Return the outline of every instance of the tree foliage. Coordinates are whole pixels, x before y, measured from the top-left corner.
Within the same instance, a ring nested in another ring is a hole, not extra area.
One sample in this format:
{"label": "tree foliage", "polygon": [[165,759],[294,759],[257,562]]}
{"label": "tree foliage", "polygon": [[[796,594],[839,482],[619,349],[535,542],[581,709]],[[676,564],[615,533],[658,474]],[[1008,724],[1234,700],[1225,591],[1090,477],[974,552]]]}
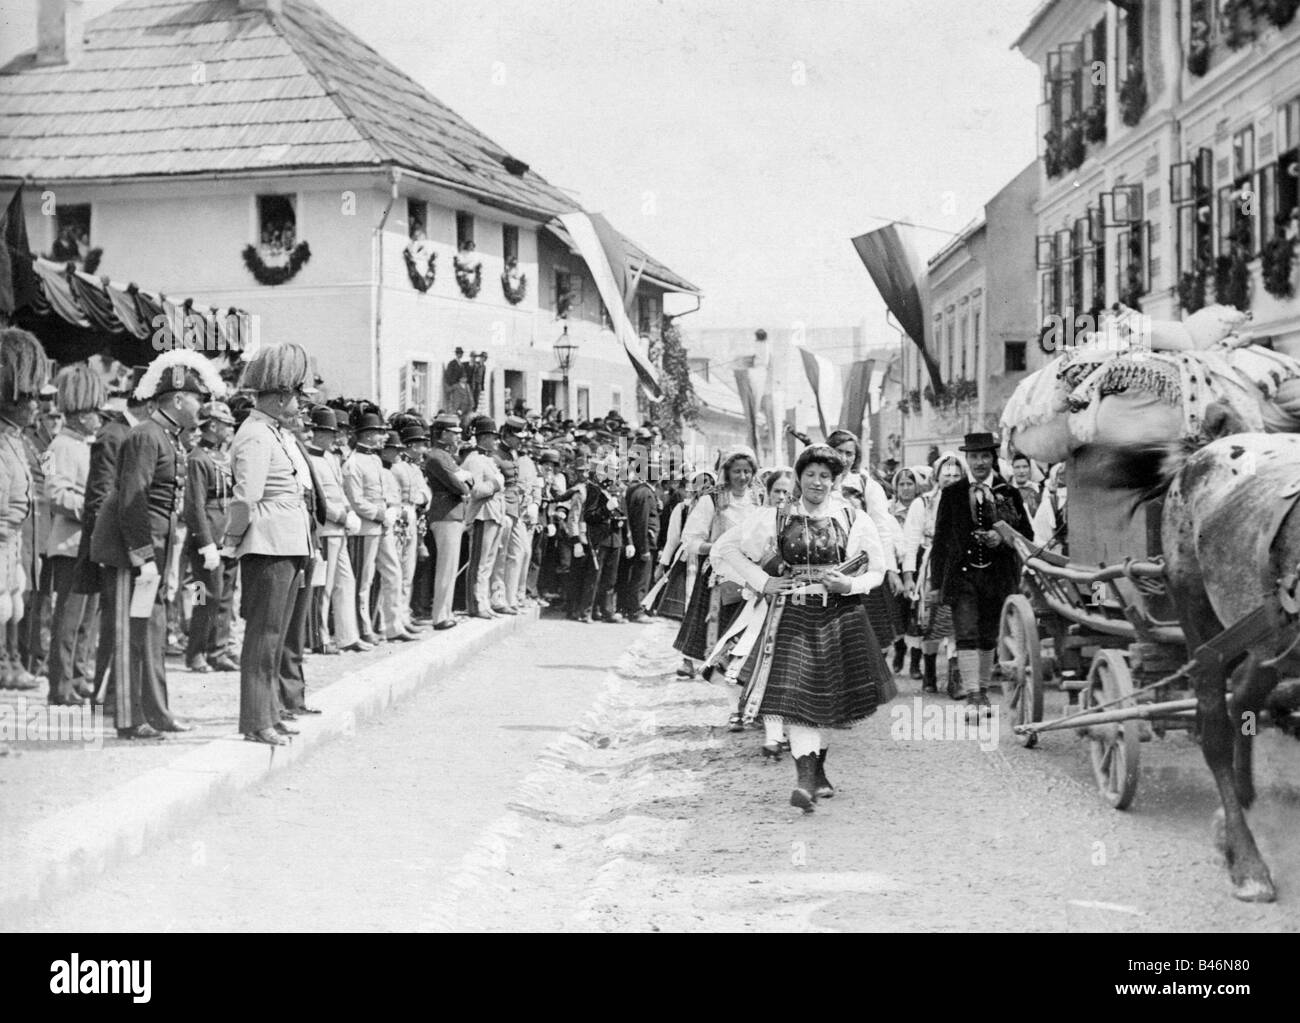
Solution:
{"label": "tree foliage", "polygon": [[649,419],[661,432],[664,442],[680,444],[683,426],[694,426],[697,421],[700,404],[692,386],[688,359],[680,331],[672,317],[665,316],[662,321],[661,337],[650,353],[660,368],[660,380],[663,398],[649,406]]}

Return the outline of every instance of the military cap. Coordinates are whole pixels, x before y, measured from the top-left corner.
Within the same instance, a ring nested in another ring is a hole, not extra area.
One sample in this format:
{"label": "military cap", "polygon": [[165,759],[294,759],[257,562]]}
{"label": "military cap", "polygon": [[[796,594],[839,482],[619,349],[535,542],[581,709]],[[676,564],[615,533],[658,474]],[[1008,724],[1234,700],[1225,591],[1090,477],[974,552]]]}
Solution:
{"label": "military cap", "polygon": [[403,443],[406,444],[429,440],[429,435],[428,431],[424,426],[417,423],[406,426],[400,430],[400,437]]}
{"label": "military cap", "polygon": [[560,461],[560,454],[557,449],[549,448],[542,451],[538,459],[541,464],[550,464],[559,465]]}
{"label": "military cap", "polygon": [[432,426],[434,431],[439,432],[454,432],[459,433],[463,432],[460,418],[454,414],[448,413],[440,413],[434,418]]}
{"label": "military cap", "polygon": [[387,432],[387,426],[379,415],[372,412],[367,412],[361,416],[354,428],[355,432],[376,431],[380,431]]}
{"label": "military cap", "polygon": [[528,424],[526,420],[517,416],[507,416],[502,426],[502,432],[519,433],[526,431],[528,428]]}
{"label": "military cap", "polygon": [[396,430],[388,430],[383,445],[384,448],[388,448],[400,450],[404,450],[405,446],[399,434]]}
{"label": "military cap", "polygon": [[332,432],[338,432],[338,415],[333,409],[320,405],[312,410],[310,424],[313,430]]}
{"label": "military cap", "polygon": [[229,406],[223,401],[211,401],[202,406],[200,413],[201,420],[205,422],[209,421],[222,423],[233,426],[237,423]]}
{"label": "military cap", "polygon": [[490,416],[478,416],[473,419],[471,424],[472,432],[476,435],[497,435],[499,431],[495,422]]}

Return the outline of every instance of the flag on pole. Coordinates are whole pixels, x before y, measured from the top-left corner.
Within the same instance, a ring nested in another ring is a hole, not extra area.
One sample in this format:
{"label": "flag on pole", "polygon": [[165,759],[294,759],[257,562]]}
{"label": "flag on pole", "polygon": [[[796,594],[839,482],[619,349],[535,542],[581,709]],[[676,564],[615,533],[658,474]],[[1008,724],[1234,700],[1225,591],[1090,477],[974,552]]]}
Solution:
{"label": "flag on pole", "polygon": [[628,309],[634,298],[644,264],[636,272],[630,267],[622,239],[603,217],[577,211],[561,214],[558,218],[587,264],[613,324],[615,333],[625,350],[643,388],[652,399],[658,400],[662,395],[657,372],[629,317]]}
{"label": "flag on pole", "polygon": [[0,311],[10,316],[17,310],[25,307],[38,311],[45,309],[43,290],[35,271],[26,227],[23,200],[23,188],[20,183],[12,195],[0,220],[0,305]]}
{"label": "flag on pole", "polygon": [[785,418],[785,433],[787,457],[787,464],[793,466],[796,459],[796,439],[793,432],[797,429],[797,410],[794,406],[786,409]]}
{"label": "flag on pole", "polygon": [[758,405],[757,398],[758,389],[757,370],[741,368],[734,371],[737,384],[737,388],[748,427],[750,447],[755,452],[759,451],[757,420]]}
{"label": "flag on pole", "polygon": [[806,375],[814,395],[820,426],[825,440],[835,428],[840,418],[842,398],[838,369],[825,356],[817,354],[801,346],[797,346],[803,361]]}
{"label": "flag on pole", "polygon": [[929,336],[929,287],[924,264],[917,253],[910,230],[905,235],[903,225],[892,223],[874,231],[852,238],[852,243],[886,304],[903,330],[920,351],[936,393],[943,393],[944,387],[936,355],[938,339]]}
{"label": "flag on pole", "polygon": [[840,421],[840,428],[847,430],[861,439],[863,435],[862,428],[868,405],[870,380],[875,360],[860,360],[853,363],[849,370],[844,388],[843,410]]}
{"label": "flag on pole", "polygon": [[868,390],[868,408],[870,414],[878,414],[881,410],[884,383],[888,374],[886,370],[873,368],[871,372],[871,378]]}

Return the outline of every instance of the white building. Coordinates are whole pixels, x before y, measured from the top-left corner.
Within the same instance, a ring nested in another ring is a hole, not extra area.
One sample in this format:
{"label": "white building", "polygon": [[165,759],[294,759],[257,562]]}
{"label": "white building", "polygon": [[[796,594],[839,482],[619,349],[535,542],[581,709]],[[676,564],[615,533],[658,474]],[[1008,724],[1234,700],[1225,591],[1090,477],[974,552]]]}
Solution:
{"label": "white building", "polygon": [[[32,246],[46,254],[68,232],[104,252],[98,272],[223,307],[240,306],[258,318],[261,343],[294,341],[307,347],[328,390],[433,412],[442,405],[441,374],[455,347],[488,353],[487,409],[500,415],[507,390],[534,408],[556,403],[582,419],[618,407],[635,420],[636,374],[611,330],[590,274],[553,218],[578,208],[574,200],[445,106],[308,0],[230,0],[218,3],[131,0],[82,26],[71,0],[41,0],[40,45],[0,70],[0,177],[24,181]],[[665,293],[700,294],[697,288],[627,242],[633,266],[645,265],[632,320],[646,336],[658,331]],[[260,284],[246,264],[246,253],[266,266],[285,266],[294,252],[311,255],[284,284]],[[552,345],[566,328],[579,347],[565,396]],[[427,237],[415,269],[434,273],[427,291],[414,284],[405,255],[420,228]],[[459,286],[452,261],[481,261],[477,291]],[[508,260],[525,285],[509,295],[502,279]]]}

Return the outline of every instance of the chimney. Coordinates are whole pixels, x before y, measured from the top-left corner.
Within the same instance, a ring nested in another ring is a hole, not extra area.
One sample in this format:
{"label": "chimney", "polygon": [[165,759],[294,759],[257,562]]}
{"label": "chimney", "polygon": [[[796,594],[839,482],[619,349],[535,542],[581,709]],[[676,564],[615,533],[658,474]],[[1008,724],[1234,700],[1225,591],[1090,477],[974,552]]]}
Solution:
{"label": "chimney", "polygon": [[38,31],[36,64],[40,66],[68,64],[76,60],[83,50],[84,36],[84,14],[82,0],[38,0]]}

